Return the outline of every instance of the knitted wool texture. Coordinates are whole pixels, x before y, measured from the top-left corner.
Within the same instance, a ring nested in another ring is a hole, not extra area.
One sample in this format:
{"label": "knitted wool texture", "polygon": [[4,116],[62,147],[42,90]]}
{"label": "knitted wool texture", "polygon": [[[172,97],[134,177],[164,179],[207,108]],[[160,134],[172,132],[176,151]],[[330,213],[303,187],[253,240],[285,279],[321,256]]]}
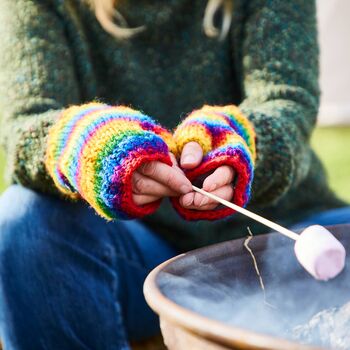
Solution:
{"label": "knitted wool texture", "polygon": [[[240,206],[245,206],[249,200],[253,178],[254,164],[256,156],[255,143],[255,133],[253,128],[249,121],[240,111],[237,107],[233,105],[223,107],[215,106],[205,106],[201,109],[194,111],[181,123],[174,133],[174,137],[177,147],[177,156],[180,155],[186,143],[194,141],[200,144],[203,150],[204,157],[200,165],[194,169],[186,170],[186,176],[193,182],[202,175],[214,170],[218,167],[224,165],[231,166],[235,172],[235,177],[233,202]],[[209,211],[199,211],[183,208],[180,204],[178,198],[173,198],[172,203],[181,216],[188,220],[195,220],[204,219],[213,220],[225,217],[235,212],[227,207]]]}
{"label": "knitted wool texture", "polygon": [[169,147],[174,148],[171,135],[168,131],[157,124],[149,117],[140,112],[124,106],[113,107],[99,103],[91,103],[67,108],[49,132],[46,165],[47,169],[59,190],[72,199],[82,197],[103,217],[107,219],[119,219],[138,218],[156,211],[161,201],[142,206],[135,205],[132,199],[132,173],[145,162],[156,160],[172,165],[169,155]]}
{"label": "knitted wool texture", "polygon": [[[318,106],[318,55],[316,10],[315,1],[295,0],[235,0],[232,31],[223,42],[205,37],[202,27],[206,1],[196,0],[148,1],[118,1],[118,9],[132,26],[144,25],[147,29],[136,38],[121,42],[108,35],[101,27],[92,11],[81,0],[0,0],[0,6],[0,111],[0,142],[5,148],[7,163],[5,169],[8,180],[39,192],[58,196],[58,191],[46,169],[45,160],[48,132],[66,107],[100,99],[109,105],[122,104],[143,109],[168,129],[176,127],[180,114],[206,104],[221,105],[236,104],[252,123],[256,134],[257,158],[254,169],[254,178],[249,205],[251,209],[289,227],[311,214],[345,205],[329,189],[323,167],[308,144],[315,123]],[[143,223],[176,248],[184,251],[244,236],[248,225],[255,234],[266,233],[266,228],[240,215],[233,215],[226,220],[189,222],[174,214],[171,206],[165,203],[156,212],[143,218]]]}

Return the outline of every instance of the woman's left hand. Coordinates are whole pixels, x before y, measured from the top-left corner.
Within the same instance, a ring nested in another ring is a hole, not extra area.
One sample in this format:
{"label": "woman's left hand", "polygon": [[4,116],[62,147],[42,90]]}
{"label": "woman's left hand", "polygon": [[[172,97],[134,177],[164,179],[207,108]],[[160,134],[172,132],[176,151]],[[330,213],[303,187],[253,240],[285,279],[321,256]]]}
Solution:
{"label": "woman's left hand", "polygon": [[[231,201],[233,197],[234,190],[232,184],[235,174],[233,168],[225,165],[219,167],[204,180],[202,188],[206,191],[214,194],[226,200]],[[197,192],[190,192],[180,197],[180,203],[185,209],[206,210],[213,210],[220,204],[215,201]],[[180,163],[181,169],[193,169],[201,163],[203,156],[203,151],[200,145],[195,142],[189,142],[184,147],[181,156]]]}

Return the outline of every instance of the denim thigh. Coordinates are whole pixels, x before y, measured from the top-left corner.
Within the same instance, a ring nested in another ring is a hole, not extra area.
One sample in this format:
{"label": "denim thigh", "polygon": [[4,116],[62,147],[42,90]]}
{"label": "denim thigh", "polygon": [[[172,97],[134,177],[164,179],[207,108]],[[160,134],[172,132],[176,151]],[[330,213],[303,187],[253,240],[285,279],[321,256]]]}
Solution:
{"label": "denim thigh", "polygon": [[146,304],[142,292],[143,282],[149,271],[160,263],[176,254],[175,250],[141,223],[136,221],[118,221],[109,223],[95,214],[93,210],[82,203],[72,203],[38,193],[20,186],[13,185],[0,198],[0,333],[5,350],[17,349],[128,349],[127,339],[140,340],[156,334],[159,330],[158,319]]}

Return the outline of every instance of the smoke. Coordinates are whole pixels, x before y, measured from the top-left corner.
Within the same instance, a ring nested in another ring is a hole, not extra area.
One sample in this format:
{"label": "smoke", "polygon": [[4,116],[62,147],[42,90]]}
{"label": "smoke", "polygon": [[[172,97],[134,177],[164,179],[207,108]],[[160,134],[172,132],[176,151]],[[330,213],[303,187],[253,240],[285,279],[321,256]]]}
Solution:
{"label": "smoke", "polygon": [[[294,255],[293,242],[278,235],[270,235],[269,239],[265,241],[264,237],[255,237],[249,244],[254,253],[265,285],[266,301],[249,252],[243,246],[237,248],[233,242],[227,242],[218,249],[214,249],[209,256],[203,249],[194,255],[190,253],[183,258],[175,261],[161,272],[157,280],[162,293],[178,304],[202,315],[237,327],[286,339],[293,340],[293,328],[306,323],[317,313],[328,308],[339,307],[350,300],[349,288],[350,284],[350,276],[349,269],[345,269],[336,279],[326,282],[318,282],[306,272],[299,264]],[[308,339],[314,346],[322,346],[322,339]]]}

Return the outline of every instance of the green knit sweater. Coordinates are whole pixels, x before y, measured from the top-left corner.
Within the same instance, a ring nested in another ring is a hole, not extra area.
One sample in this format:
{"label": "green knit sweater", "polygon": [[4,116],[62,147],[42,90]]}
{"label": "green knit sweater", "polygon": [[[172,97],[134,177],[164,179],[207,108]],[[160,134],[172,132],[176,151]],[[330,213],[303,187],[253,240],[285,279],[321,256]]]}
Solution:
{"label": "green knit sweater", "polygon": [[[71,105],[98,100],[110,104],[125,104],[141,110],[155,118],[165,127],[174,128],[185,114],[205,104],[225,105],[237,104],[252,123],[257,135],[257,156],[250,208],[285,225],[294,223],[311,213],[344,205],[328,188],[323,168],[309,145],[310,136],[315,124],[319,98],[318,75],[318,52],[314,1],[256,0],[235,0],[231,33],[223,42],[207,38],[201,29],[206,0],[136,0],[120,1],[119,9],[131,26],[145,25],[148,30],[129,40],[116,40],[103,30],[88,7],[80,0],[0,0],[0,109],[2,114],[1,139],[8,156],[8,173],[10,181],[42,192],[58,195],[44,164],[48,131],[57,119],[61,111]],[[181,249],[188,249],[245,235],[247,225],[257,234],[268,230],[236,214],[225,220],[188,222],[178,216],[166,200],[157,212],[143,219],[146,224]]]}

